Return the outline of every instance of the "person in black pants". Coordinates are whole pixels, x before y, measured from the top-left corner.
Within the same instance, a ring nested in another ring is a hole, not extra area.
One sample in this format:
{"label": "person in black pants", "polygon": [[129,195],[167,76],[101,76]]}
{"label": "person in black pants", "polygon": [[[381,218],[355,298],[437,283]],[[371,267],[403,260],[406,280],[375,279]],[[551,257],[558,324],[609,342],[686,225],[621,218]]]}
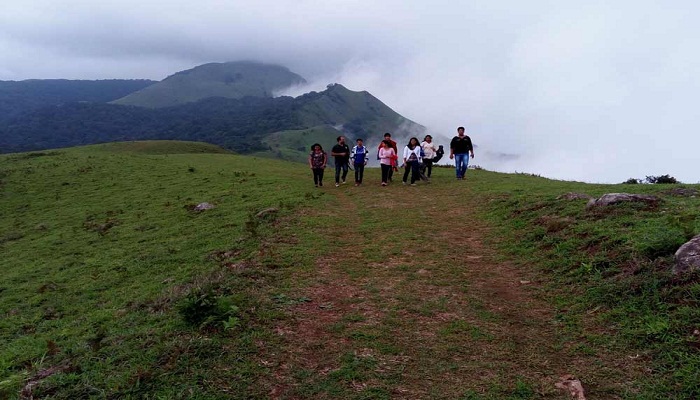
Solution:
{"label": "person in black pants", "polygon": [[411,172],[411,185],[415,187],[415,182],[420,179],[420,173],[419,166],[422,159],[420,152],[421,148],[418,140],[416,137],[412,137],[409,141],[403,152],[403,158],[405,169],[403,179],[403,183],[406,184],[409,171]]}
{"label": "person in black pants", "polygon": [[333,147],[331,151],[331,155],[335,157],[335,185],[337,188],[340,184],[340,173],[342,168],[342,183],[345,184],[347,175],[348,174],[350,153],[350,149],[345,142],[345,137],[340,135],[337,139],[337,144]]}
{"label": "person in black pants", "polygon": [[320,144],[317,143],[311,146],[311,151],[309,155],[309,165],[312,170],[314,178],[314,183],[316,187],[323,187],[323,182],[324,170],[326,166],[327,162],[327,155]]}
{"label": "person in black pants", "polygon": [[364,168],[367,163],[368,157],[368,151],[367,147],[363,145],[363,139],[357,139],[356,141],[357,145],[353,147],[351,155],[353,162],[355,174],[355,186],[362,185]]}

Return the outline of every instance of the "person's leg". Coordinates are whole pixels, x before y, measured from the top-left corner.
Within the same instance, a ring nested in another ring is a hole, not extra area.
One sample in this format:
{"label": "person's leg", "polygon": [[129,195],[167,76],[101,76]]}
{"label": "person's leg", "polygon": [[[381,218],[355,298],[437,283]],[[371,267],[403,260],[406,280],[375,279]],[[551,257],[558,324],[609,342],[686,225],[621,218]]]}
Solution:
{"label": "person's leg", "polygon": [[456,175],[457,179],[461,179],[463,177],[462,172],[462,166],[464,155],[462,154],[456,154],[454,155],[455,163],[455,167]]}
{"label": "person's leg", "polygon": [[342,166],[342,164],[338,164],[338,162],[335,166],[335,182],[337,186],[340,182],[340,173]]}
{"label": "person's leg", "polygon": [[324,173],[325,169],[321,168],[319,168],[319,186],[322,187],[323,185],[323,181]]}
{"label": "person's leg", "polygon": [[389,171],[391,170],[391,166],[389,165],[384,164],[380,164],[381,166],[381,181],[384,185],[385,184],[388,182],[389,176]]}
{"label": "person's leg", "polygon": [[318,186],[318,170],[317,168],[313,168],[312,170],[314,182],[315,185]]}
{"label": "person's leg", "polygon": [[365,166],[362,164],[360,164],[356,166],[356,174],[358,170],[359,172],[359,179],[356,178],[356,179],[360,185],[361,184],[363,180],[364,168]]}
{"label": "person's leg", "polygon": [[463,179],[465,178],[469,163],[469,154],[464,154],[463,162],[463,166],[462,175]]}
{"label": "person's leg", "polygon": [[360,176],[360,166],[356,164],[355,164],[354,168],[355,182],[357,184],[359,183],[361,179]]}
{"label": "person's leg", "polygon": [[389,165],[388,177],[388,181],[391,182],[393,179],[393,175],[394,169],[393,171],[394,166],[393,164],[391,165]]}
{"label": "person's leg", "polygon": [[424,164],[426,168],[427,173],[426,175],[429,179],[431,176],[432,171],[432,167],[433,163],[432,160],[424,160]]}
{"label": "person's leg", "polygon": [[415,161],[410,163],[411,165],[411,184],[415,184],[416,181],[420,180],[419,162]]}
{"label": "person's leg", "polygon": [[404,165],[404,169],[403,180],[402,178],[403,183],[406,183],[410,169],[410,162],[406,162]]}
{"label": "person's leg", "polygon": [[348,173],[349,165],[348,163],[344,163],[342,166],[343,169],[342,182],[345,183],[346,179]]}

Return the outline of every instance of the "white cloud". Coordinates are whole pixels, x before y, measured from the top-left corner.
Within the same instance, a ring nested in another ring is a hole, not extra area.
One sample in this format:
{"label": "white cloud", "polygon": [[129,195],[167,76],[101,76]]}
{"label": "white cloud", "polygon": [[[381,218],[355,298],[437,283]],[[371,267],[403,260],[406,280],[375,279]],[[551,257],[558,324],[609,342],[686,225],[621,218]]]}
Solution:
{"label": "white cloud", "polygon": [[[201,1],[147,2],[124,0],[117,3],[86,1],[7,1],[0,17],[0,79],[53,78],[160,78],[205,62],[251,59],[282,64],[306,77],[317,91],[337,81],[354,90],[367,90],[405,116],[427,126],[445,144],[458,125],[465,125],[479,148],[476,162],[489,169],[527,171],[557,178],[607,182],[668,173],[688,182],[700,181],[696,166],[700,119],[694,105],[698,103],[700,55],[694,48],[700,29],[693,17],[700,9],[700,4],[691,1],[533,2],[479,1],[470,3],[409,1]],[[519,153],[521,158],[506,161],[492,154]]]}

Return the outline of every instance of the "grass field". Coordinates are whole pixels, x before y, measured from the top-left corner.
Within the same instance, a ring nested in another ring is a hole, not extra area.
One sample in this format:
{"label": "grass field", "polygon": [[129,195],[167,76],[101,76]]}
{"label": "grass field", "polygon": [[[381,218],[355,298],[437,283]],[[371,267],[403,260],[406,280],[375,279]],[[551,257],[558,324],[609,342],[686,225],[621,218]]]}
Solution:
{"label": "grass field", "polygon": [[[451,169],[437,168],[431,185],[378,187],[378,170],[368,169],[365,186],[334,188],[328,170],[325,189],[314,189],[310,172],[304,165],[228,154],[210,145],[178,142],[136,142],[0,156],[0,398],[147,398],[502,399],[569,398],[554,385],[562,374],[573,374],[583,382],[589,399],[690,399],[700,397],[700,324],[698,275],[673,276],[669,273],[675,248],[700,231],[700,199],[671,195],[668,190],[682,185],[599,185],[554,181],[528,175],[470,171],[467,181],[455,181]],[[623,191],[657,194],[664,200],[656,207],[618,206],[605,211],[586,211],[584,200],[556,200],[557,196],[572,191],[594,195]],[[216,206],[199,213],[192,208],[203,201]]]}

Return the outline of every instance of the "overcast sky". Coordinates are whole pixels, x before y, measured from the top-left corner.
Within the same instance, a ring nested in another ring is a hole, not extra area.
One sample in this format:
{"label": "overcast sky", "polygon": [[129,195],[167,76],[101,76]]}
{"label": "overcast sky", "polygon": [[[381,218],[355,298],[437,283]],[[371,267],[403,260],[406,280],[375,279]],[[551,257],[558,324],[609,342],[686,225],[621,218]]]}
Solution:
{"label": "overcast sky", "polygon": [[119,78],[147,78],[159,80],[175,72],[209,62],[252,60],[285,65],[311,82],[311,87],[321,91],[327,83],[339,82],[354,90],[367,90],[406,117],[427,126],[445,144],[461,124],[479,147],[474,162],[490,170],[527,172],[560,179],[618,183],[631,177],[670,174],[687,183],[700,182],[700,114],[697,110],[700,100],[699,1],[514,1],[480,0],[457,6],[455,1],[366,0],[344,1],[275,0],[221,1],[212,0],[155,2],[135,1],[4,0],[0,20],[0,81],[36,78],[98,79]]}

